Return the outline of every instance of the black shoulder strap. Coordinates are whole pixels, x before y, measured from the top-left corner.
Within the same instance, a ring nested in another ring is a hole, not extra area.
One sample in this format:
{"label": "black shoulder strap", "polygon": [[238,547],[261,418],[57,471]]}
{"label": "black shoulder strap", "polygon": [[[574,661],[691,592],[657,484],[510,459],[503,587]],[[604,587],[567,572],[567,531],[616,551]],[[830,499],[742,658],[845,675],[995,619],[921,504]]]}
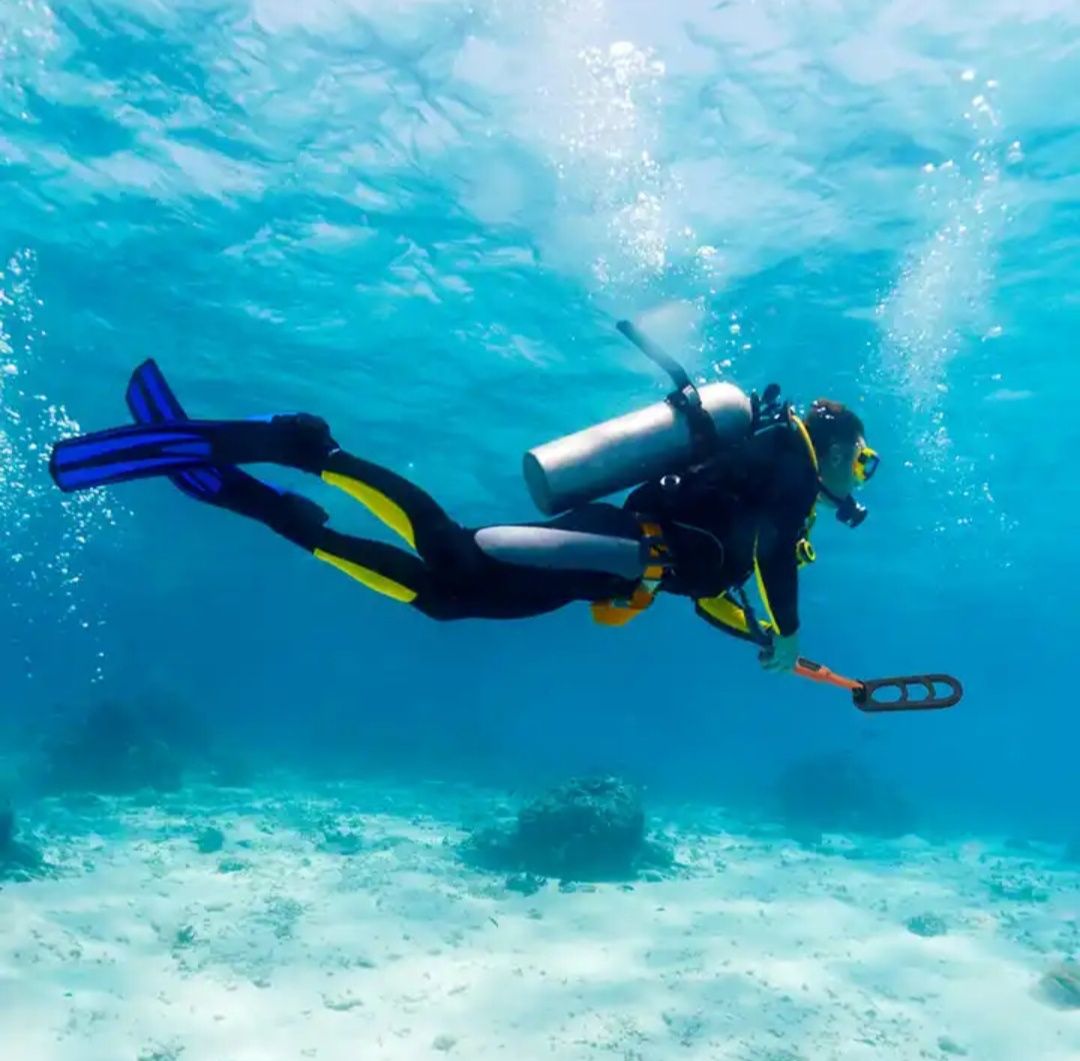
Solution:
{"label": "black shoulder strap", "polygon": [[754,434],[780,427],[791,427],[790,413],[792,404],[780,400],[781,389],[777,383],[769,383],[765,389],[763,395],[759,396],[756,391],[751,394],[752,418],[752,433]]}
{"label": "black shoulder strap", "polygon": [[686,418],[690,432],[694,459],[704,462],[719,448],[719,438],[715,423],[702,405],[699,392],[682,366],[639,331],[632,322],[624,320],[617,323],[616,328],[643,353],[668,374],[676,388],[665,400]]}

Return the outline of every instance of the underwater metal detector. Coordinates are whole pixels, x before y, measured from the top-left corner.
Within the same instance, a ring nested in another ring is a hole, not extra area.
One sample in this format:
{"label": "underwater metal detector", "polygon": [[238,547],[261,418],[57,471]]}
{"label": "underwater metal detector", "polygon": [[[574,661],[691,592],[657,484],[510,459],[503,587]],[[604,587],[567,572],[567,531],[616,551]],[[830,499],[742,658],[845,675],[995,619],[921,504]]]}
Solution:
{"label": "underwater metal detector", "polygon": [[[864,713],[880,713],[944,709],[956,705],[963,696],[963,686],[955,677],[941,673],[857,680],[845,677],[814,661],[799,656],[793,673],[810,680],[844,689],[851,692],[854,705]],[[771,653],[773,645],[771,636],[758,621],[744,589],[740,587],[737,593],[747,621],[747,630],[752,640],[761,646],[763,654]],[[949,691],[943,695],[938,695],[938,686],[945,686]],[[925,691],[922,696],[912,695],[919,687]]]}
{"label": "underwater metal detector", "polygon": [[[932,674],[857,680],[844,677],[809,659],[798,657],[794,673],[807,679],[849,690],[856,707],[865,713],[880,713],[942,709],[954,706],[963,696],[962,684],[954,677],[943,674]],[[699,392],[682,366],[647,337],[629,320],[619,320],[616,329],[670,377],[676,388],[666,401],[687,416],[695,443],[705,449],[715,434],[715,424],[703,408]],[[746,617],[748,634],[768,653],[772,647],[772,639],[755,617],[744,590],[740,587],[737,592]],[[939,685],[949,690],[943,695],[938,694]],[[920,688],[924,695],[915,695]],[[769,400],[770,390],[764,397]]]}
{"label": "underwater metal detector", "polygon": [[[904,711],[947,709],[958,703],[963,695],[962,685],[956,678],[945,674],[932,674],[857,680],[846,678],[811,660],[799,656],[795,669],[796,675],[849,690],[856,707],[867,713],[882,713]],[[938,686],[946,686],[949,692],[938,696]],[[917,688],[925,690],[922,696],[912,695]],[[881,699],[878,694],[890,695],[890,699]]]}

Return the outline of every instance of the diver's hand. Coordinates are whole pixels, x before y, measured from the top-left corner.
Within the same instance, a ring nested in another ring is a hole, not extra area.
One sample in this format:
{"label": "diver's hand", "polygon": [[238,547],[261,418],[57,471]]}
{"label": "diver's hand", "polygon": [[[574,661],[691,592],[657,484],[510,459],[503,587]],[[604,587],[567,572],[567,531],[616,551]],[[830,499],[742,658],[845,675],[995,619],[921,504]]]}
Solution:
{"label": "diver's hand", "polygon": [[798,634],[786,636],[778,635],[773,638],[770,648],[762,652],[759,658],[764,669],[780,673],[793,673],[799,657]]}

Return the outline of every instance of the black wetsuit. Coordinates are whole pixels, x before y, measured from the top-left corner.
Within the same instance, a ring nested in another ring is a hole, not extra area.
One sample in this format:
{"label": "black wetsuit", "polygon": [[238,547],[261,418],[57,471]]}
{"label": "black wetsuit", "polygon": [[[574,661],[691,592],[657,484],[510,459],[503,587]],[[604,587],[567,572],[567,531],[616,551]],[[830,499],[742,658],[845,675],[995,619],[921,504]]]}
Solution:
{"label": "black wetsuit", "polygon": [[[454,521],[430,495],[396,473],[341,450],[323,420],[303,413],[253,421],[207,421],[186,419],[158,375],[158,401],[168,416],[58,442],[50,458],[50,472],[67,490],[168,474],[191,496],[257,520],[372,589],[439,619],[528,617],[552,611],[574,601],[592,602],[596,620],[616,626],[648,606],[657,590],[692,598],[706,618],[730,627],[725,603],[716,599],[757,572],[775,630],[788,635],[798,628],[797,543],[805,534],[818,489],[813,452],[802,425],[787,416],[726,449],[711,462],[636,488],[622,506],[587,503],[549,521],[470,529]],[[316,503],[238,471],[238,465],[275,462],[314,474],[363,503],[410,548],[345,534],[328,526],[328,514]],[[741,611],[734,620],[750,633]]]}
{"label": "black wetsuit", "polygon": [[798,629],[798,542],[805,537],[818,492],[817,472],[806,443],[796,429],[784,427],[754,435],[712,464],[681,476],[678,485],[668,490],[658,483],[646,483],[629,495],[626,507],[646,514],[660,524],[674,557],[674,570],[663,579],[663,591],[700,600],[714,597],[741,585],[755,572],[755,557],[770,608],[780,634],[792,634]]}
{"label": "black wetsuit", "polygon": [[[779,632],[786,635],[798,629],[797,543],[805,534],[818,490],[816,470],[805,440],[793,426],[784,425],[749,437],[715,461],[661,482],[649,482],[632,491],[622,506],[602,503],[581,506],[551,520],[514,525],[521,527],[555,528],[641,541],[644,523],[658,524],[671,557],[660,590],[702,601],[741,585],[758,567],[769,610]],[[336,448],[299,461],[293,452],[280,462],[304,468],[348,490],[379,514],[369,499],[371,492],[392,503],[407,519],[415,553],[378,541],[343,534],[304,514],[298,519],[277,505],[282,519],[250,512],[300,545],[371,585],[372,573],[390,580],[402,598],[433,619],[520,618],[548,613],[576,601],[596,602],[631,597],[641,581],[601,571],[563,570],[506,563],[487,555],[476,542],[476,529],[457,524],[426,492],[393,472]]]}

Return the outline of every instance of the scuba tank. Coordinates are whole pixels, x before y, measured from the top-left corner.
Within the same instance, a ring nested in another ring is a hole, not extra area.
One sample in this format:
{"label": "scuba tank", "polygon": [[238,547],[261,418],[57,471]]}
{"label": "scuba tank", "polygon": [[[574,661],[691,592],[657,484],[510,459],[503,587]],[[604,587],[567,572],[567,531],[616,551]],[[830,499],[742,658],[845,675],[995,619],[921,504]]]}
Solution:
{"label": "scuba tank", "polygon": [[524,455],[524,478],[537,509],[549,516],[708,459],[727,444],[750,435],[755,420],[752,399],[732,383],[716,382],[697,388],[681,366],[642,335],[629,321],[620,321],[616,328],[669,375],[677,388],[664,400],[533,448]]}

